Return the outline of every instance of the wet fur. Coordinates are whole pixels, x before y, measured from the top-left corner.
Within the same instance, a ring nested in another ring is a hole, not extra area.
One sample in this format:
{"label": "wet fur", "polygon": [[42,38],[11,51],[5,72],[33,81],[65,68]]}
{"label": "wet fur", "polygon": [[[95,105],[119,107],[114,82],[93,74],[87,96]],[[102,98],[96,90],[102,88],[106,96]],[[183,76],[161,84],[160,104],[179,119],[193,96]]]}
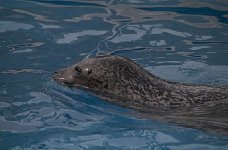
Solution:
{"label": "wet fur", "polygon": [[[145,111],[149,111],[154,108],[165,108],[163,109],[189,107],[199,105],[213,105],[223,101],[228,101],[228,90],[224,88],[185,84],[167,81],[156,76],[150,73],[141,67],[131,60],[127,58],[119,56],[113,55],[109,55],[107,56],[93,57],[83,61],[79,63],[59,71],[54,75],[55,80],[65,84],[77,87],[79,86],[90,89],[94,93],[99,96],[107,100],[129,107]],[[83,70],[84,69],[91,71],[91,74],[86,74],[86,72],[81,73],[81,75],[76,75],[77,73],[76,66]],[[67,80],[67,76],[72,76],[72,79]],[[66,78],[66,80],[60,80],[60,78]]]}

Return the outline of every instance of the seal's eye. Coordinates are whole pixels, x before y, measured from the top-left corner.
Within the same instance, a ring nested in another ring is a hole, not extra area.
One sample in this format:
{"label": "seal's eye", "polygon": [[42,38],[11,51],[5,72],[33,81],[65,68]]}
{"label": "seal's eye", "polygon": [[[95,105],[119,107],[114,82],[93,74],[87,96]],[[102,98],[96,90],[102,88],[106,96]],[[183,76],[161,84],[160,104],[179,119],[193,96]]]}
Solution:
{"label": "seal's eye", "polygon": [[80,73],[81,71],[81,69],[78,65],[77,67],[76,65],[75,70]]}

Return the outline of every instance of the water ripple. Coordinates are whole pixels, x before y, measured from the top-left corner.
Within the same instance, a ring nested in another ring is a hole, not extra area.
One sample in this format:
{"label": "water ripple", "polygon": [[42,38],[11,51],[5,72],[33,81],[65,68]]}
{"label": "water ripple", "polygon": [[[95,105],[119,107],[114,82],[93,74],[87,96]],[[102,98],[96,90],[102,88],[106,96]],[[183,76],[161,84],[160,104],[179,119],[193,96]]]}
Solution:
{"label": "water ripple", "polygon": [[140,9],[148,11],[163,11],[174,12],[182,14],[200,15],[213,16],[217,17],[220,22],[227,24],[228,22],[227,18],[224,17],[224,14],[228,14],[228,11],[226,11],[218,10],[206,7],[197,8],[181,7],[142,7],[138,8]]}
{"label": "water ripple", "polygon": [[7,74],[12,74],[27,73],[33,73],[38,74],[46,72],[44,70],[30,69],[25,69],[15,70],[11,69],[13,70],[9,70],[1,71],[0,73]]}
{"label": "water ripple", "polygon": [[[84,2],[68,1],[59,1],[61,0],[57,1],[43,0],[32,0],[39,3],[48,4],[58,5],[63,6],[67,6],[71,7],[75,6],[79,7],[78,6],[82,7],[81,6],[87,7],[85,6],[89,7],[87,6],[92,7],[90,6],[98,7],[102,7],[104,6],[94,3]],[[31,0],[27,0],[29,1]]]}
{"label": "water ripple", "polygon": [[15,31],[21,29],[28,30],[34,28],[34,26],[29,24],[21,23],[19,23],[11,21],[0,21],[0,32]]}
{"label": "water ripple", "polygon": [[29,11],[18,9],[14,9],[12,10],[18,13],[24,14],[34,17],[34,20],[45,22],[58,22],[58,21],[51,19],[47,19],[47,17],[42,15],[33,13]]}
{"label": "water ripple", "polygon": [[21,51],[18,51],[18,49],[29,48],[42,46],[42,45],[46,43],[40,42],[28,42],[30,43],[26,43],[16,44],[6,46],[11,49],[10,50],[10,51],[14,51],[14,53],[26,52],[30,51],[29,52],[31,51],[29,49]]}
{"label": "water ripple", "polygon": [[104,31],[90,30],[85,30],[87,31],[83,31],[75,33],[70,33],[64,34],[64,38],[60,39],[57,40],[57,43],[60,44],[65,44],[70,43],[74,41],[78,40],[78,37],[88,36],[89,35],[94,35],[92,36],[97,35],[102,35],[106,33],[108,31]]}
{"label": "water ripple", "polygon": [[[178,117],[170,113],[164,116],[169,119],[162,122],[157,122],[162,115],[161,113],[156,117],[148,119],[144,114],[112,104],[96,97],[87,91],[66,87],[58,84],[52,78],[53,71],[79,61],[92,55],[109,54],[115,54],[125,56],[140,64],[144,68],[160,77],[170,80],[180,82],[224,86],[228,83],[227,50],[228,42],[227,38],[228,34],[227,29],[228,3],[223,0],[208,1],[204,0],[179,1],[167,0],[101,0],[97,1],[85,0],[8,0],[1,2],[0,11],[0,49],[1,53],[0,72],[1,85],[0,92],[0,149],[109,149],[159,149],[163,150],[172,149],[227,149],[227,136],[219,135],[223,129],[227,131],[227,105],[217,106],[209,114],[207,110],[200,111],[197,107],[193,109],[194,113],[181,112]],[[194,121],[197,127],[203,124],[213,128],[214,134],[192,128],[178,126],[178,120],[187,120],[185,124],[190,126],[189,121]],[[208,115],[211,119],[202,119],[199,115]],[[174,125],[168,123],[171,119],[177,121]],[[220,117],[210,117],[216,113]],[[195,120],[191,117],[200,118]]]}

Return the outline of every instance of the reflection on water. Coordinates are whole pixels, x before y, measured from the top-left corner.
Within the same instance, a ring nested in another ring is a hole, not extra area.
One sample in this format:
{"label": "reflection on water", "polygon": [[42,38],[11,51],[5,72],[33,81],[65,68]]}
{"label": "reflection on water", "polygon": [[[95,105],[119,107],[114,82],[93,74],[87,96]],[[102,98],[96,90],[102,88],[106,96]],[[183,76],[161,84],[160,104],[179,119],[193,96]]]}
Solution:
{"label": "reflection on water", "polygon": [[22,23],[18,23],[10,21],[0,21],[0,27],[1,25],[0,32],[2,32],[13,31],[21,29],[28,30],[34,27],[34,26],[27,24]]}
{"label": "reflection on water", "polygon": [[[83,1],[79,0],[70,1],[64,0],[10,0],[1,2],[0,13],[0,84],[0,149],[141,149],[227,149],[228,136],[223,134],[227,133],[227,105],[214,107],[210,110],[195,109],[192,113],[186,112],[181,115],[169,113],[163,121],[160,114],[151,118],[134,111],[107,102],[95,97],[86,91],[68,88],[57,84],[52,79],[52,74],[56,70],[80,61],[92,55],[99,54],[118,54],[132,59],[151,72],[163,78],[174,81],[189,83],[226,86],[228,82],[228,43],[227,39],[228,33],[227,19],[228,13],[228,3],[223,0],[210,1],[200,0],[183,1],[173,0],[152,0],[148,1],[140,0],[105,0],[95,1],[87,0]],[[186,128],[186,126],[193,126],[199,128]],[[185,124],[180,127],[176,124]],[[203,131],[212,129],[212,132]]]}
{"label": "reflection on water", "polygon": [[36,14],[28,11],[17,9],[13,9],[13,11],[18,12],[16,13],[28,15],[33,17],[34,19],[35,20],[43,22],[57,22],[57,21],[49,19],[45,19],[48,17],[42,15]]}
{"label": "reflection on water", "polygon": [[[10,51],[14,51],[14,53],[19,51],[18,50],[18,49],[29,48],[34,47],[38,47],[46,43],[40,42],[33,42],[31,43],[25,43],[19,44],[9,45],[6,47],[10,48]],[[32,50],[31,48],[30,50]]]}
{"label": "reflection on water", "polygon": [[93,36],[97,35],[101,35],[106,33],[106,31],[102,31],[90,30],[86,30],[88,31],[84,31],[77,33],[70,33],[64,34],[64,38],[60,39],[57,40],[57,43],[61,44],[70,43],[74,41],[77,41],[78,39],[78,37],[88,36],[88,35],[92,36],[93,34]]}

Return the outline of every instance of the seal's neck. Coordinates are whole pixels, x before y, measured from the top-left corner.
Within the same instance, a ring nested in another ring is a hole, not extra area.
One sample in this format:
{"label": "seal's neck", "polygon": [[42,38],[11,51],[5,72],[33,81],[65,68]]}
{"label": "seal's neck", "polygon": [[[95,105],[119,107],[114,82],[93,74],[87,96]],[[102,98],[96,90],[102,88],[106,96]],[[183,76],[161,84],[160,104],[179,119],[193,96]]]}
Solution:
{"label": "seal's neck", "polygon": [[126,83],[122,83],[122,89],[116,91],[116,95],[124,95],[123,99],[128,99],[128,103],[132,103],[133,107],[134,106],[140,105],[144,107],[179,107],[181,106],[186,107],[211,103],[216,104],[213,102],[224,100],[228,100],[228,90],[216,87],[202,86],[197,85],[183,84],[174,82],[170,82],[160,78],[153,75],[148,72],[144,72],[142,76],[138,75],[137,78],[133,78]]}
{"label": "seal's neck", "polygon": [[154,101],[158,102],[158,105],[169,106],[169,107],[176,106],[188,106],[210,104],[212,101],[214,105],[216,101],[217,102],[224,100],[228,100],[228,90],[226,89],[216,87],[212,87],[200,85],[183,84],[179,83],[166,81],[162,79],[157,79],[153,78],[152,81],[155,82],[157,81],[157,85],[153,85],[155,86],[149,90],[151,95],[150,96],[150,101]]}

